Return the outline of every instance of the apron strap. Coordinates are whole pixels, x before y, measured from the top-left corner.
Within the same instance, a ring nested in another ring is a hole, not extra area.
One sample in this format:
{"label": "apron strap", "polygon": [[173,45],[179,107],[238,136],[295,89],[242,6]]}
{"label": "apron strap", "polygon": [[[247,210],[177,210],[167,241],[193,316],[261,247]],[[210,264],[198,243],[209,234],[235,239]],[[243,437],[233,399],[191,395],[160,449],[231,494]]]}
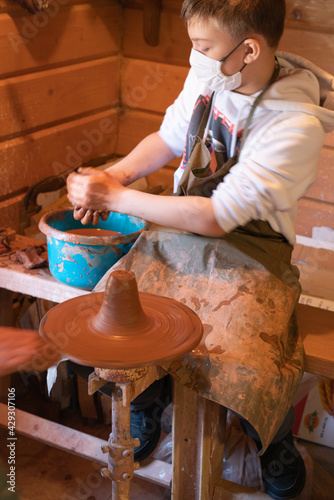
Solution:
{"label": "apron strap", "polygon": [[211,95],[209,100],[202,117],[197,133],[197,136],[201,139],[203,139],[204,134],[205,130],[209,117],[212,105],[213,97],[215,92],[213,91]]}
{"label": "apron strap", "polygon": [[[249,114],[242,134],[238,157],[240,153],[247,137],[249,133],[249,127],[254,114],[257,107],[262,99],[263,99],[264,95],[269,88],[276,80],[279,74],[280,66],[278,60],[275,55],[275,68],[272,76],[268,84],[265,88],[256,98],[252,106],[251,110]],[[210,115],[213,99],[215,92],[213,91],[211,95],[202,117],[197,133],[197,137],[202,140],[204,135],[205,129]]]}
{"label": "apron strap", "polygon": [[254,114],[256,108],[264,96],[264,95],[269,88],[276,80],[279,74],[280,68],[279,62],[278,61],[276,57],[275,58],[275,68],[272,76],[268,84],[265,88],[256,98],[252,106],[251,110],[249,114],[242,134],[238,157],[240,153],[247,137],[249,133],[249,127]]}

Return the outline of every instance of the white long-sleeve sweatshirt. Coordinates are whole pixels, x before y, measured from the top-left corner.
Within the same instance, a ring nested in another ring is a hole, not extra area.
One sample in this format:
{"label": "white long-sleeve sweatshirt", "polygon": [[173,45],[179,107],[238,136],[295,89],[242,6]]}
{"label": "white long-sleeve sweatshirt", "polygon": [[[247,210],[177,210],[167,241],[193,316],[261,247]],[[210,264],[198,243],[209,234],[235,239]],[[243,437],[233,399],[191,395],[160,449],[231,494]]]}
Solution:
{"label": "white long-sleeve sweatshirt", "polygon": [[[284,235],[291,244],[295,244],[295,223],[298,199],[302,197],[316,179],[318,161],[326,132],[334,130],[334,90],[333,77],[303,58],[286,53],[277,53],[280,66],[279,79],[268,89],[253,116],[248,135],[237,162],[211,195],[217,221],[224,231],[229,232],[253,219],[267,220],[274,230]],[[159,134],[176,156],[184,155],[181,164],[175,174],[174,190],[183,172],[198,124],[211,92],[209,88],[197,79],[194,71],[190,69],[182,91],[173,104],[167,110]],[[207,137],[218,164],[238,152],[241,134],[253,103],[258,94],[249,96],[230,91],[224,91],[216,94],[207,131]]]}

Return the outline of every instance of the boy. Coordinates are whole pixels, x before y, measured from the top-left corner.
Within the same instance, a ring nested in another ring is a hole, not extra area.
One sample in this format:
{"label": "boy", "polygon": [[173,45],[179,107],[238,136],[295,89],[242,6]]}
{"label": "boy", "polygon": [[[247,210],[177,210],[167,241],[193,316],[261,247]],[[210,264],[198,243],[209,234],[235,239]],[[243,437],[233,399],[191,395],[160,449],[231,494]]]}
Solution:
{"label": "boy", "polygon": [[[230,246],[262,263],[275,276],[281,276],[282,283],[295,279],[289,261],[295,240],[294,225],[298,201],[316,179],[316,169],[325,133],[334,128],[334,112],[324,107],[334,97],[329,76],[302,59],[288,54],[275,55],[284,26],[285,0],[184,0],[181,13],[193,45],[190,58],[191,67],[180,95],[167,111],[159,131],[148,136],[125,158],[116,165],[103,172],[88,169],[68,177],[68,197],[75,209],[75,217],[85,224],[92,220],[94,224],[110,210],[137,216],[158,224],[217,239],[223,254],[226,242],[226,267],[234,268]],[[275,431],[270,444],[260,458],[265,489],[272,498],[281,499],[293,498],[300,494],[305,484],[305,466],[293,443],[291,429],[294,414],[290,409]],[[179,196],[161,197],[131,190],[126,187],[129,183],[162,167],[183,152],[182,162],[175,174],[175,191]],[[280,374],[284,378],[282,367],[286,361],[286,347],[296,341],[297,330],[293,322],[293,305],[298,301],[298,284],[294,281],[294,296],[288,308],[291,312],[286,335],[277,340],[275,335],[262,331],[258,335],[280,353],[281,361],[276,361]],[[244,430],[254,438],[261,453],[260,424],[254,420],[250,426],[246,407],[232,402],[229,407],[247,419],[242,419]],[[294,367],[297,373],[292,384],[297,388],[302,372],[301,362],[296,360]],[[210,110],[209,118],[203,123],[200,137],[196,138],[205,109]],[[240,303],[249,292],[242,289],[237,298]],[[207,104],[212,95],[214,101]]]}

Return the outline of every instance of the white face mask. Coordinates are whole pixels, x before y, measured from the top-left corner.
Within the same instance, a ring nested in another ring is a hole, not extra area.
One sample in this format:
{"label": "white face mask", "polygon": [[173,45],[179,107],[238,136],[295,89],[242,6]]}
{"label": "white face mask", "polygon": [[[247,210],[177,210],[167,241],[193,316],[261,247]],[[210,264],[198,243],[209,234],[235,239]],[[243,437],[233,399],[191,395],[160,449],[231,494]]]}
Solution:
{"label": "white face mask", "polygon": [[214,91],[219,92],[226,90],[233,90],[241,86],[242,78],[241,71],[246,65],[243,66],[239,72],[229,76],[221,72],[221,65],[233,51],[227,56],[220,61],[215,60],[192,48],[190,56],[190,64],[199,80],[207,84],[210,89]]}

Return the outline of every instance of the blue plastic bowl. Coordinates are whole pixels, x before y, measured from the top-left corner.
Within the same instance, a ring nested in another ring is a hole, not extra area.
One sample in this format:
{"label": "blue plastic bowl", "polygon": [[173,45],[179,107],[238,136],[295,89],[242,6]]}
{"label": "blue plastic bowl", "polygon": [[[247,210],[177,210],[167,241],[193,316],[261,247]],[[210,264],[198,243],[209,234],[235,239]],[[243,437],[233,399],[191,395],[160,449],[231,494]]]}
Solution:
{"label": "blue plastic bowl", "polygon": [[[148,229],[148,222],[142,219],[115,212],[110,213],[108,220],[99,222],[97,226],[90,224],[83,226],[80,221],[75,220],[73,216],[73,209],[61,209],[49,212],[42,217],[39,223],[39,228],[47,237],[47,243],[49,266],[50,271],[54,278],[68,285],[88,290],[92,290],[105,273],[124,255],[128,252],[136,240],[143,231]],[[110,236],[92,236],[71,234],[65,231],[82,227],[109,230],[121,233],[120,235]]]}

